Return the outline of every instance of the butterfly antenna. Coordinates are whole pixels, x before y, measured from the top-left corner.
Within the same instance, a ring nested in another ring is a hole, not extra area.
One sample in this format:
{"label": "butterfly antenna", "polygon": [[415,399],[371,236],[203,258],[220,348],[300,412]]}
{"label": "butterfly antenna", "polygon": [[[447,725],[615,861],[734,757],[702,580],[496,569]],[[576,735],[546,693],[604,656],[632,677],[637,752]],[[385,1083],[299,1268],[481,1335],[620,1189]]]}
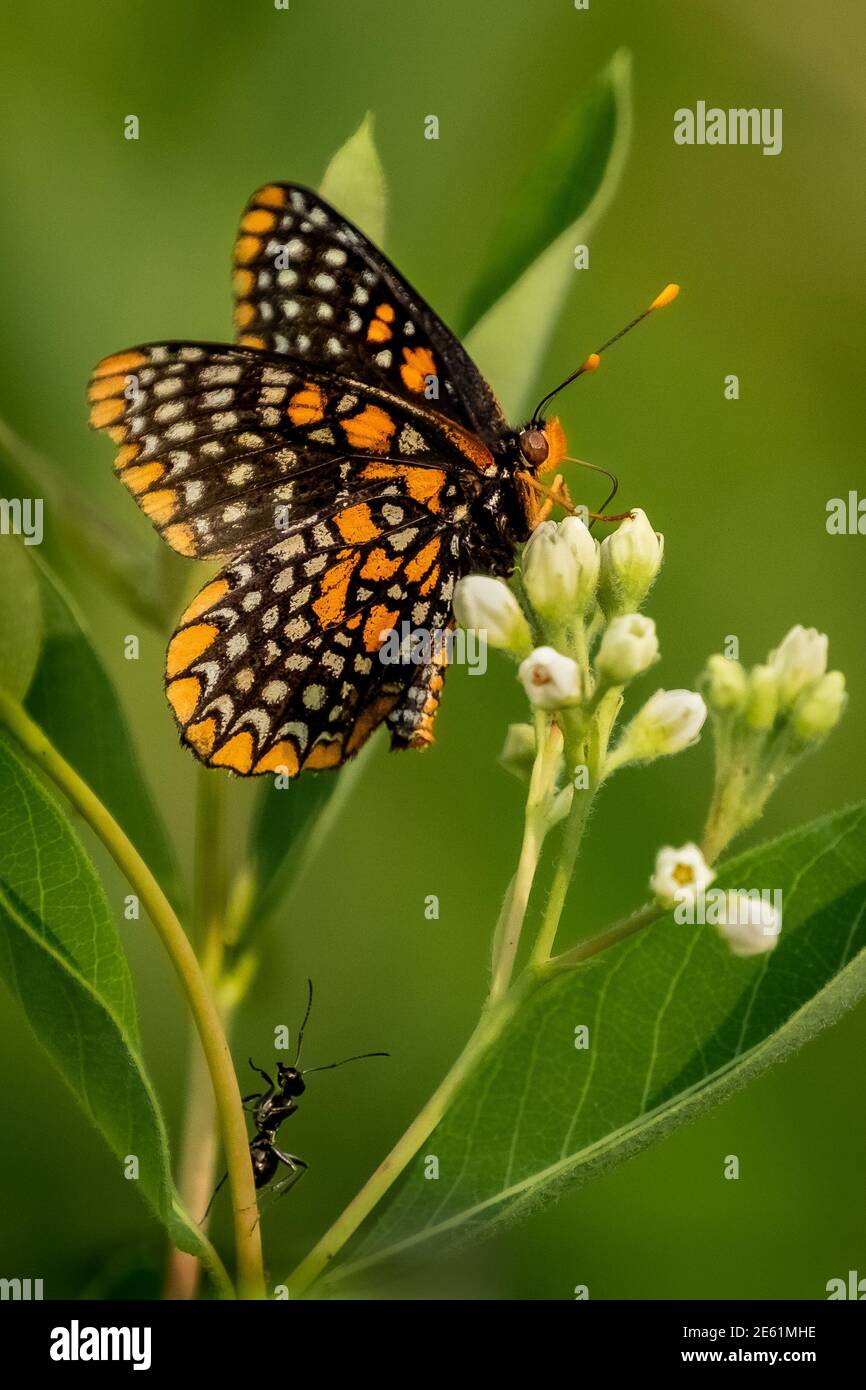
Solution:
{"label": "butterfly antenna", "polygon": [[349,1062],[375,1057],[387,1057],[391,1055],[390,1053],[377,1051],[364,1054],[357,1054],[333,1063],[318,1066],[305,1069],[303,1075],[324,1070],[337,1068]]}
{"label": "butterfly antenna", "polygon": [[543,397],[535,409],[531,417],[533,421],[539,420],[542,409],[562,390],[582,375],[596,370],[599,365],[602,354],[656,310],[664,307],[672,302],[679,293],[679,285],[669,284],[653,301],[648,307],[586,358],[576,371],[571,374],[553,390]]}
{"label": "butterfly antenna", "polygon": [[294,1064],[296,1067],[300,1058],[305,1028],[309,1019],[313,1000],[313,987],[312,980],[308,978],[308,1000],[305,1014],[298,1035],[298,1044]]}

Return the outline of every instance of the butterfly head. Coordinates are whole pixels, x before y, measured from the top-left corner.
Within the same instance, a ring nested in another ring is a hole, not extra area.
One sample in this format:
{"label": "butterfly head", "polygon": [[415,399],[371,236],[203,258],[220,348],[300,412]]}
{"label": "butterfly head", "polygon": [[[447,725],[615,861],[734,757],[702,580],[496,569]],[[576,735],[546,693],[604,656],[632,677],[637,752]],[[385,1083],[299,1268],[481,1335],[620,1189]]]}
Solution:
{"label": "butterfly head", "polygon": [[567,447],[565,434],[558,418],[555,417],[547,421],[533,419],[519,432],[518,445],[522,457],[527,467],[533,474],[540,475],[555,469],[564,459]]}

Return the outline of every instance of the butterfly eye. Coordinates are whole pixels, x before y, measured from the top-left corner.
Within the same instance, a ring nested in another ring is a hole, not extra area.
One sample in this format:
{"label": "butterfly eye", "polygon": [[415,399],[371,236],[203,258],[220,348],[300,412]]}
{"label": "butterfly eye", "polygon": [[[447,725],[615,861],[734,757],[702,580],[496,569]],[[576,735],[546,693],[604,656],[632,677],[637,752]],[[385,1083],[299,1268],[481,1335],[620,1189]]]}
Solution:
{"label": "butterfly eye", "polygon": [[548,441],[543,430],[529,427],[521,432],[519,443],[521,452],[525,460],[535,468],[539,468],[547,460],[549,451]]}

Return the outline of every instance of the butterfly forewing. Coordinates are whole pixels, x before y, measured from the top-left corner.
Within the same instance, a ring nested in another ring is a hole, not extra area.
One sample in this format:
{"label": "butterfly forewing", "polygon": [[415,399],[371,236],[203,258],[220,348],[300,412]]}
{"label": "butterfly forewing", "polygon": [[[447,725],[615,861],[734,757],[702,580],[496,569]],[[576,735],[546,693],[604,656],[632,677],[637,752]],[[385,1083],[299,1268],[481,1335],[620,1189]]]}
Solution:
{"label": "butterfly forewing", "polygon": [[234,253],[235,324],[242,343],[322,364],[417,403],[429,400],[433,408],[492,443],[507,426],[493,393],[456,338],[388,260],[362,233],[311,190],[296,185],[271,183],[253,195],[242,218]]}

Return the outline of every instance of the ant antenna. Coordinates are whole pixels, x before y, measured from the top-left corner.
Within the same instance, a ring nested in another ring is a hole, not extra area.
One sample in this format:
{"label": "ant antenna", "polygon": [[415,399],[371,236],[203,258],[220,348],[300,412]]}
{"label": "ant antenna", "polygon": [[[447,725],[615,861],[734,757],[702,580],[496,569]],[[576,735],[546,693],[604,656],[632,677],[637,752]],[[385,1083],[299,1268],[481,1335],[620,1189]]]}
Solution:
{"label": "ant antenna", "polygon": [[583,374],[596,370],[600,363],[601,354],[634,328],[654,311],[671,303],[679,294],[679,285],[670,283],[653,301],[650,306],[609,339],[598,349],[587,357],[577,370],[570,375],[553,390],[543,397],[535,409],[531,418],[533,422],[539,420],[541,411],[557,394]]}
{"label": "ant antenna", "polygon": [[308,1001],[306,1011],[298,1035],[298,1044],[294,1064],[295,1068],[300,1058],[304,1033],[311,1011],[313,999],[313,987],[312,980],[308,978]]}
{"label": "ant antenna", "polygon": [[388,1057],[391,1053],[378,1051],[364,1054],[357,1054],[333,1063],[318,1066],[305,1069],[303,1075],[318,1071],[337,1068],[349,1062],[374,1057]]}

